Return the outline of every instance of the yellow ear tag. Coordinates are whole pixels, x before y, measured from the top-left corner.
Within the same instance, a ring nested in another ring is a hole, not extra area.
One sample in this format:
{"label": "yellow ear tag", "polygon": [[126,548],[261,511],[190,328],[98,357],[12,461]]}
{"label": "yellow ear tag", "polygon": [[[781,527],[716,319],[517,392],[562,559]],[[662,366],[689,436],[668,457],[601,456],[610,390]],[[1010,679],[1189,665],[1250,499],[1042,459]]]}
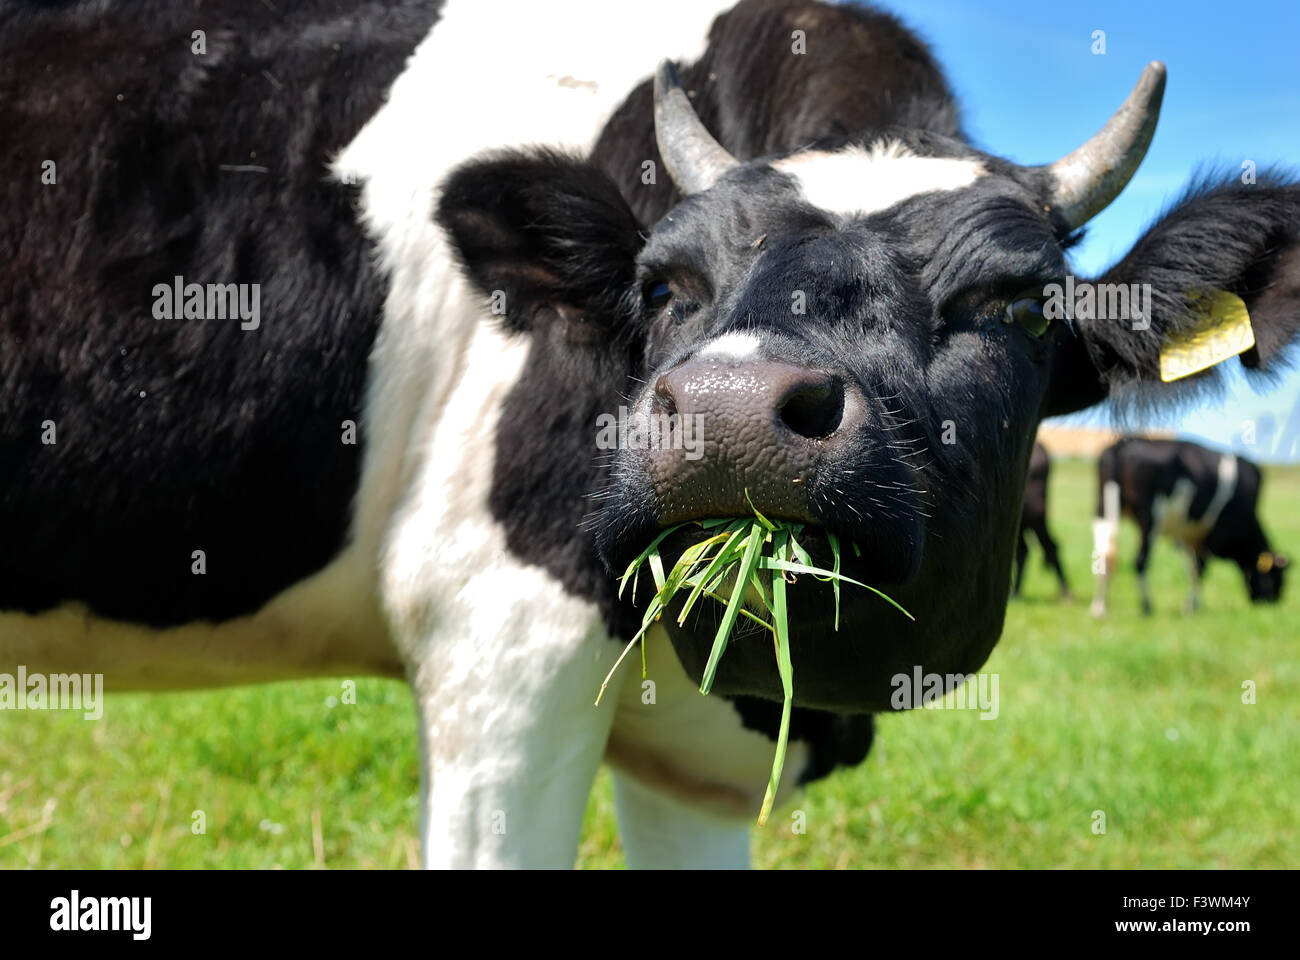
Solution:
{"label": "yellow ear tag", "polygon": [[1192,294],[1202,318],[1193,327],[1179,334],[1176,340],[1165,343],[1160,354],[1160,370],[1162,382],[1171,382],[1201,371],[1243,352],[1256,343],[1246,306],[1240,298],[1226,291],[1214,290],[1208,294],[1200,293]]}
{"label": "yellow ear tag", "polygon": [[1274,558],[1272,554],[1266,552],[1260,554],[1257,560],[1257,570],[1261,573],[1267,573],[1271,571],[1274,565]]}

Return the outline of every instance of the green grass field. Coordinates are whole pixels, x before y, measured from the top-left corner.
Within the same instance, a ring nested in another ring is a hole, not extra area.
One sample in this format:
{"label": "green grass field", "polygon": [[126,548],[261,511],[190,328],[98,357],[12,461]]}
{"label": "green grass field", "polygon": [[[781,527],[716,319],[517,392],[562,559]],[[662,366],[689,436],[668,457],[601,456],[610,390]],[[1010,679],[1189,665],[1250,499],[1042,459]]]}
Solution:
{"label": "green grass field", "polygon": [[[1201,613],[1184,616],[1185,566],[1168,543],[1155,548],[1152,571],[1155,616],[1140,617],[1132,565],[1137,533],[1127,524],[1120,542],[1123,569],[1111,589],[1111,616],[1101,624],[1088,617],[1090,527],[1095,481],[1091,464],[1066,460],[1053,465],[1051,521],[1078,599],[1063,606],[1037,551],[1031,557],[1023,599],[1010,604],[1004,636],[984,670],[999,675],[1000,714],[983,721],[977,711],[928,710],[880,718],[875,749],[863,765],[816,784],[755,832],[754,859],[759,866],[848,867],[860,866],[1285,867],[1300,863],[1300,582],[1275,607],[1251,607],[1237,569],[1219,560],[1207,569]],[[404,867],[418,864],[414,708],[400,683],[358,681],[355,704],[342,703],[339,681],[318,681],[198,694],[109,695],[102,720],[90,723],[71,713],[0,712],[0,867]],[[1300,555],[1300,469],[1267,469],[1263,519],[1277,549]],[[621,867],[609,778],[602,772],[588,806],[580,866]],[[1244,681],[1254,683],[1256,703],[1243,704]],[[1094,833],[1098,810],[1105,814],[1105,833]],[[806,832],[794,832],[797,810]]]}

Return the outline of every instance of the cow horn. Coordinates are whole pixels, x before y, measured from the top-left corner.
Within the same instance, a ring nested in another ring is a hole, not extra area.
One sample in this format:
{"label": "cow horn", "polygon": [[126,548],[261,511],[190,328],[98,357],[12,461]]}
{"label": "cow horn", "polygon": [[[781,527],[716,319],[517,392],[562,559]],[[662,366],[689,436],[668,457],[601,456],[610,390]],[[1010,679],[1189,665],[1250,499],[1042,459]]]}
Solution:
{"label": "cow horn", "polygon": [[1125,187],[1141,162],[1154,134],[1166,81],[1166,68],[1162,62],[1152,61],[1146,67],[1129,96],[1102,129],[1083,145],[1059,160],[1042,168],[1048,172],[1052,181],[1050,204],[1072,229],[1081,226],[1106,207]]}
{"label": "cow horn", "polygon": [[689,196],[707,189],[724,173],[739,163],[710,134],[696,114],[680,84],[675,68],[670,61],[665,60],[659,66],[654,83],[654,113],[657,143],[666,171],[683,196]]}

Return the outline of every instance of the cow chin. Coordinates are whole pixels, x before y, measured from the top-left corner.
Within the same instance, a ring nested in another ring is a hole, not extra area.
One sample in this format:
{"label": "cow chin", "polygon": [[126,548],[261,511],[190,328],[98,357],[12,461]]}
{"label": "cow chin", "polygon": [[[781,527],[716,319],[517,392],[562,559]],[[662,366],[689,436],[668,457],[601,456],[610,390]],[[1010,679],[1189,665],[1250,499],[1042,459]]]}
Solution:
{"label": "cow chin", "polygon": [[[876,595],[848,585],[841,586],[838,624],[830,585],[802,575],[787,590],[794,705],[846,713],[884,712],[892,709],[891,700],[897,676],[911,676],[919,663],[928,672],[964,674],[979,668],[994,641],[953,648],[930,648],[931,633],[917,630],[917,625]],[[726,696],[747,695],[779,702],[784,696],[770,633],[742,616],[718,664],[710,693]],[[693,608],[685,624],[678,624],[681,599],[672,604],[661,621],[686,674],[697,684],[701,682],[722,610]],[[851,576],[855,572],[846,560],[844,573]]]}
{"label": "cow chin", "polygon": [[[828,582],[803,573],[787,578],[788,619],[795,676],[793,701],[802,706],[853,712],[889,710],[890,678],[901,672],[909,673],[916,662],[935,663],[934,657],[916,659],[922,640],[910,620],[877,594],[848,583],[840,584],[838,622],[833,588]],[[909,606],[908,585],[917,575],[923,531],[919,516],[911,516],[862,528],[837,524],[834,529],[840,544],[840,572],[845,576],[879,588]],[[712,691],[724,695],[750,695],[778,701],[784,698],[770,633],[743,615],[737,621],[715,675]],[[660,619],[685,671],[695,683],[701,682],[722,614],[721,603],[698,599],[684,623],[677,622],[688,593],[681,592]],[[805,524],[798,539],[816,567],[832,569],[834,562],[825,526]],[[665,569],[670,569],[686,548],[709,534],[690,523],[667,536],[658,547]],[[654,589],[647,575],[639,578],[635,601],[642,610]],[[643,550],[650,537],[638,538],[636,552]]]}

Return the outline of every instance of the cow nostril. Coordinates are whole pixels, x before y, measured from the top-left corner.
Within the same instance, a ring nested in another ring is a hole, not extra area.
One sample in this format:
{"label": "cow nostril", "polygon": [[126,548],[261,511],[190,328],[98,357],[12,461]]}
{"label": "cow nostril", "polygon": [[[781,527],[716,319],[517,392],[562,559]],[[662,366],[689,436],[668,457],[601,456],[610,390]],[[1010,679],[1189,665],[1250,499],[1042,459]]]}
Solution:
{"label": "cow nostril", "polygon": [[829,377],[824,381],[802,385],[789,393],[785,398],[779,409],[780,420],[795,433],[810,439],[821,439],[829,436],[837,430],[843,417],[844,405],[844,383],[837,377]]}

